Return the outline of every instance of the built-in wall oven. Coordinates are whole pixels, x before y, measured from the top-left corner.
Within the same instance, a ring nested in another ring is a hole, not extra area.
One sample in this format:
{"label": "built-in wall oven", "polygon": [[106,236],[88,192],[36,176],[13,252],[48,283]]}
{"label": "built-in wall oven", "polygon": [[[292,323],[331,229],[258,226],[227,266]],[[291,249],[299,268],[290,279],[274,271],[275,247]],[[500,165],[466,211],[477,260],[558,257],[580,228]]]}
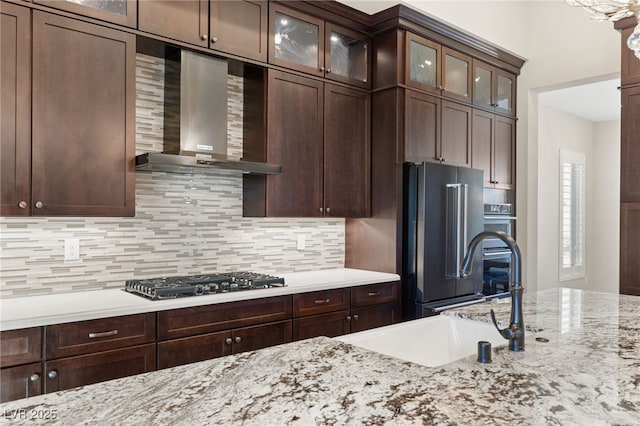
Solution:
{"label": "built-in wall oven", "polygon": [[[496,239],[485,239],[483,247],[483,295],[488,296],[501,297],[509,295],[509,287],[511,271],[511,252],[503,241]],[[515,224],[517,219],[514,215],[512,204],[496,203],[484,204],[484,231],[500,231],[506,233],[515,239]]]}

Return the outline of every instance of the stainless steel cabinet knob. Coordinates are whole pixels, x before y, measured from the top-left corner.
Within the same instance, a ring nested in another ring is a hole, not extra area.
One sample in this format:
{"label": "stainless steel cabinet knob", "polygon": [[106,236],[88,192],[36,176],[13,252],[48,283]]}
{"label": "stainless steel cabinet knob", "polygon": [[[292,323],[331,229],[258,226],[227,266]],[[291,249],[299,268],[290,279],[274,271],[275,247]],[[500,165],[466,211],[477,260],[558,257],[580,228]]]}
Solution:
{"label": "stainless steel cabinet knob", "polygon": [[325,70],[325,68],[321,66],[319,69],[320,71],[324,72]]}
{"label": "stainless steel cabinet knob", "polygon": [[57,377],[58,373],[56,370],[51,370],[53,371],[48,372],[47,376],[49,379],[53,379]]}
{"label": "stainless steel cabinet knob", "polygon": [[202,36],[201,34],[201,40],[205,41],[206,39],[207,41],[208,36],[207,34],[203,34]]}
{"label": "stainless steel cabinet knob", "polygon": [[216,37],[212,37],[211,40],[212,43],[214,43],[218,41],[218,38]]}
{"label": "stainless steel cabinet knob", "polygon": [[319,213],[320,211],[321,213],[324,211],[323,207],[320,207],[319,209]]}
{"label": "stainless steel cabinet knob", "polygon": [[329,213],[330,213],[330,208],[326,208],[326,212]]}
{"label": "stainless steel cabinet knob", "polygon": [[240,343],[242,339],[241,338],[240,336],[236,336],[235,339],[235,341],[236,343]]}
{"label": "stainless steel cabinet knob", "polygon": [[232,340],[231,338],[227,338],[225,341],[225,343],[229,345],[232,344]]}
{"label": "stainless steel cabinet knob", "polygon": [[351,316],[347,316],[346,319],[349,323],[352,319],[352,317]]}
{"label": "stainless steel cabinet knob", "polygon": [[20,201],[18,205],[20,207],[18,208],[25,209],[27,206],[27,202],[25,201]]}
{"label": "stainless steel cabinet knob", "polygon": [[38,200],[35,204],[35,207],[39,209],[43,207],[43,202],[39,201]]}
{"label": "stainless steel cabinet knob", "polygon": [[331,73],[331,69],[329,68],[327,68],[326,71],[326,73]]}
{"label": "stainless steel cabinet knob", "polygon": [[33,382],[38,381],[40,378],[40,374],[38,373],[33,373],[29,378],[30,381]]}
{"label": "stainless steel cabinet knob", "polygon": [[353,319],[356,320],[360,319],[359,318],[359,315],[355,314],[354,316],[353,314]]}

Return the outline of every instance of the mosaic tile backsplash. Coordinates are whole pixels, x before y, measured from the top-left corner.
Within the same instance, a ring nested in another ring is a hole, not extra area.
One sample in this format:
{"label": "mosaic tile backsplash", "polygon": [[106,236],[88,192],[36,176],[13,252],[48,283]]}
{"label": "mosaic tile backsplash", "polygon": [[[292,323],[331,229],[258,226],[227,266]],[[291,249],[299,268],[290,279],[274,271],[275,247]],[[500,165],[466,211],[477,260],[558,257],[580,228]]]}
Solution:
{"label": "mosaic tile backsplash", "polygon": [[[126,279],[219,271],[250,270],[275,274],[289,272],[344,267],[344,219],[294,219],[242,218],[242,172],[222,170],[211,175],[192,175],[138,172],[136,176],[136,217],[129,218],[0,218],[0,294],[2,298],[116,288],[121,288]],[[137,54],[136,146],[138,153],[162,150],[165,121],[164,107],[165,85],[165,61],[154,57]],[[242,79],[229,75],[228,142],[229,155],[240,157],[242,152]],[[80,243],[80,260],[64,262],[64,239],[77,238]],[[306,236],[306,249],[301,251],[296,250],[297,237],[300,233]]]}

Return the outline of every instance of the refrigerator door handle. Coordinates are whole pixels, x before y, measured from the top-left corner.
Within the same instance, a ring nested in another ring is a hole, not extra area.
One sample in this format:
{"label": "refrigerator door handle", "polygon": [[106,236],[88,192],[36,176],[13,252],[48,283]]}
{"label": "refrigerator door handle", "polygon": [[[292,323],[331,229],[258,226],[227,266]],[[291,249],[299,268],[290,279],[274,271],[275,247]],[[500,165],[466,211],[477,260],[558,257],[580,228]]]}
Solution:
{"label": "refrigerator door handle", "polygon": [[458,243],[458,254],[456,267],[458,268],[457,277],[462,278],[460,272],[462,265],[462,261],[466,253],[466,243],[468,235],[468,184],[463,184],[459,186],[461,190],[462,218],[462,232],[459,236]]}
{"label": "refrigerator door handle", "polygon": [[460,251],[460,240],[464,225],[463,222],[464,215],[462,203],[462,184],[446,184],[446,232],[445,263],[445,275],[449,278],[459,278],[459,265],[461,260]]}

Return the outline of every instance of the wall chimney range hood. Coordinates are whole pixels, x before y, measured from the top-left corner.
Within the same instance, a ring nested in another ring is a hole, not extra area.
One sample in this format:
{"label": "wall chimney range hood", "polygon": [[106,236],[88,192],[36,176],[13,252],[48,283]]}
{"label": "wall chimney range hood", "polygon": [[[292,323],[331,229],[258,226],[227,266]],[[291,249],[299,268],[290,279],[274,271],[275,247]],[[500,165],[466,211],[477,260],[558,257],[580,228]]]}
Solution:
{"label": "wall chimney range hood", "polygon": [[221,169],[241,170],[246,173],[263,174],[281,174],[281,165],[232,159],[227,156],[227,83],[228,65],[226,60],[204,55],[181,49],[180,64],[179,145],[176,136],[170,141],[165,127],[165,140],[163,152],[150,152],[136,156],[136,170],[173,172],[178,173],[206,173]]}

